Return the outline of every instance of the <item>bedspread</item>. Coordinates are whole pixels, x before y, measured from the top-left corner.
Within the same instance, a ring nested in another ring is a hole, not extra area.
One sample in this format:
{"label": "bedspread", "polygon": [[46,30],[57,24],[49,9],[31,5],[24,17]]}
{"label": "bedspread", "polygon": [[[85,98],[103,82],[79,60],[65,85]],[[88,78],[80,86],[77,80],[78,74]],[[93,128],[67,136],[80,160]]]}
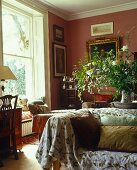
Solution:
{"label": "bedspread", "polygon": [[[52,163],[54,160],[58,160],[63,163],[71,170],[126,170],[137,170],[137,153],[114,152],[110,151],[87,151],[86,149],[79,147],[75,138],[74,132],[72,126],[71,127],[70,117],[76,116],[75,113],[70,112],[70,113],[65,114],[61,115],[57,115],[50,118],[47,122],[42,135],[38,149],[36,153],[36,158],[43,169],[47,169],[51,167]],[[86,111],[84,108],[84,112]]]}

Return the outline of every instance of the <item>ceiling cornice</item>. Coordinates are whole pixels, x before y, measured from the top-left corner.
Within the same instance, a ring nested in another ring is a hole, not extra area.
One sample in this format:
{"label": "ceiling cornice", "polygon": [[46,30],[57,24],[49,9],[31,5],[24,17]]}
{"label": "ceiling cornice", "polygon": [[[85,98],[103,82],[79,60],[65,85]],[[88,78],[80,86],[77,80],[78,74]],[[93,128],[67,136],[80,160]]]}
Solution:
{"label": "ceiling cornice", "polygon": [[21,2],[26,5],[29,6],[31,6],[35,9],[39,9],[43,12],[47,12],[46,9],[47,11],[47,6],[44,4],[38,2],[40,1],[31,0],[27,1],[29,0],[15,0]]}
{"label": "ceiling cornice", "polygon": [[97,10],[93,10],[80,13],[70,15],[68,19],[68,20],[72,20],[84,18],[95,16],[106,14],[117,12],[124,11],[128,10],[135,9],[137,8],[137,1],[135,2],[133,2],[120,5],[110,7],[98,9]]}
{"label": "ceiling cornice", "polygon": [[[64,19],[64,20],[68,20],[69,21],[79,19],[95,16],[106,14],[117,12],[124,11],[132,9],[136,9],[137,7],[137,1],[129,3],[127,3],[120,5],[104,8],[99,8],[101,9],[87,11],[78,13],[72,14],[69,13],[69,14],[65,12],[60,10],[54,6],[48,3],[49,4],[45,4],[44,1],[45,0],[38,0],[40,1],[32,0],[16,0],[16,1],[24,3],[25,5],[29,5],[36,9],[38,7],[40,8],[42,12],[47,12],[47,11],[52,13]],[[7,1],[9,0],[5,0]]]}
{"label": "ceiling cornice", "polygon": [[[50,4],[47,4],[48,11],[49,11],[54,14],[66,20],[73,20],[85,18],[95,16],[106,14],[117,12],[124,11],[128,10],[135,9],[137,8],[137,1],[134,2],[128,3],[126,3],[121,5],[113,6],[105,8],[101,8],[96,10],[92,10],[79,13],[72,14],[68,14],[63,11],[61,11],[57,8],[54,6]],[[42,1],[44,0],[40,0]]]}
{"label": "ceiling cornice", "polygon": [[50,12],[64,19],[65,20],[70,20],[69,17],[70,16],[65,13],[60,11],[59,11],[56,9],[52,7],[48,7],[50,6],[46,7],[48,8],[48,12]]}

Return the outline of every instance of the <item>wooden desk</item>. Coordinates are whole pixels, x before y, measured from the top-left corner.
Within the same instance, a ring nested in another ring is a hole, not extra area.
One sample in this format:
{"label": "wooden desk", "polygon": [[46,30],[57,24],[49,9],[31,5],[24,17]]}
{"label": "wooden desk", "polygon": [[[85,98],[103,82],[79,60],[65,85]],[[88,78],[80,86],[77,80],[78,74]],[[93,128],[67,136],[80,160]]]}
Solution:
{"label": "wooden desk", "polygon": [[[22,128],[21,124],[22,114],[22,108],[17,108],[15,112],[15,129],[16,139],[17,149],[20,150],[22,149]],[[0,150],[2,153],[7,152],[11,149],[9,149],[10,147],[10,135],[9,137],[5,137],[1,138],[0,143]],[[2,120],[0,116],[0,123],[2,123]],[[1,129],[1,124],[0,127]]]}

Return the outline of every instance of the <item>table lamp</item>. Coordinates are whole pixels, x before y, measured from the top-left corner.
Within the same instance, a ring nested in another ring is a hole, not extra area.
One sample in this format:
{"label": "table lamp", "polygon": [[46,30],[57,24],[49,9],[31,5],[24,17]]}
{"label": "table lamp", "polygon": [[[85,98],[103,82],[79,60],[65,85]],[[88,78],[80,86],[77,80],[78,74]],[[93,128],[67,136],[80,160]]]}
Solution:
{"label": "table lamp", "polygon": [[13,73],[8,66],[0,66],[0,80],[2,85],[1,86],[2,91],[4,92],[4,83],[1,82],[4,82],[5,80],[9,80],[9,79],[13,80],[17,80],[17,79]]}

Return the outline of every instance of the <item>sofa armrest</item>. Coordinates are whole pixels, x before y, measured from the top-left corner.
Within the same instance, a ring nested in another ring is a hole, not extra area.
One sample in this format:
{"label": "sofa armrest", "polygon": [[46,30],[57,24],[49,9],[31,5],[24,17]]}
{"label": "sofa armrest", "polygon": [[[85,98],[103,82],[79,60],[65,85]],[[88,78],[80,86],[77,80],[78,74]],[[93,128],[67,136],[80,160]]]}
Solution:
{"label": "sofa armrest", "polygon": [[35,132],[39,134],[40,137],[42,133],[46,123],[50,117],[54,115],[55,114],[38,114],[34,116],[33,117],[32,128],[32,132]]}

